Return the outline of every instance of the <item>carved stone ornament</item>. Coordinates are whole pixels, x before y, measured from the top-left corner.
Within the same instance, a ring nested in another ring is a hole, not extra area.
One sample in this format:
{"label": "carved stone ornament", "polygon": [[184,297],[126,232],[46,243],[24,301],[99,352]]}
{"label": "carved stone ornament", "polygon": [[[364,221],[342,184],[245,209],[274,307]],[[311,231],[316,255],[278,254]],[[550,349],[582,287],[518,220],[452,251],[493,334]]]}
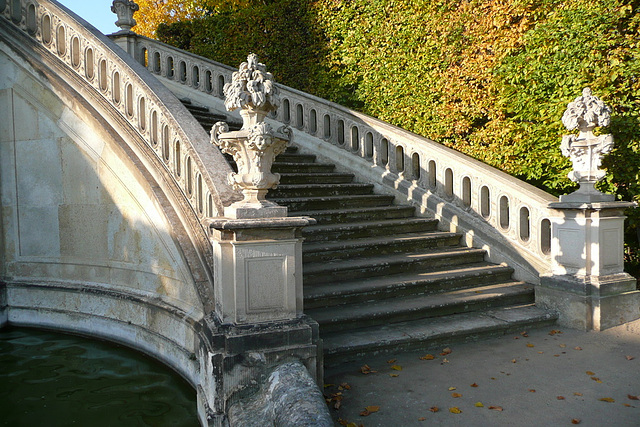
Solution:
{"label": "carved stone ornament", "polygon": [[139,5],[133,1],[129,0],[114,0],[111,7],[111,11],[117,14],[118,19],[115,23],[121,30],[126,32],[131,31],[131,28],[136,25],[136,21],[133,17],[134,12],[139,11]]}
{"label": "carved stone ornament", "polygon": [[591,89],[585,88],[580,96],[570,103],[562,118],[562,122],[568,130],[578,129],[579,135],[563,135],[561,149],[563,155],[570,158],[574,169],[567,175],[571,180],[580,184],[580,189],[569,195],[561,196],[561,200],[567,201],[596,202],[613,200],[613,196],[595,190],[594,185],[606,175],[605,171],[600,170],[602,155],[610,152],[614,145],[613,136],[609,134],[596,136],[592,133],[596,127],[609,125],[611,110],[596,96],[592,95]]}
{"label": "carved stone ornament", "polygon": [[265,199],[269,189],[277,187],[281,175],[270,171],[276,156],[284,151],[287,145],[292,139],[292,129],[287,126],[282,126],[275,130],[264,120],[268,113],[277,108],[278,102],[271,74],[267,72],[264,65],[258,62],[256,55],[250,54],[246,62],[242,63],[238,71],[234,72],[232,82],[225,85],[225,105],[229,112],[239,108],[243,123],[241,130],[229,132],[227,123],[217,122],[211,129],[211,142],[219,147],[223,153],[232,155],[239,171],[229,175],[229,184],[242,191],[244,199],[225,208],[225,216],[239,218],[258,218],[286,216],[287,209]]}

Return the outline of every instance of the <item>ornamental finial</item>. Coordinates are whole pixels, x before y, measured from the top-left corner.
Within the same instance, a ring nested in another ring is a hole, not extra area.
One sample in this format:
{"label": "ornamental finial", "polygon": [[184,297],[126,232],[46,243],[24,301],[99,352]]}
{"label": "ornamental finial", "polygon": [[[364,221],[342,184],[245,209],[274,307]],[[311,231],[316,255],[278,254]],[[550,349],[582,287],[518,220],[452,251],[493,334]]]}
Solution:
{"label": "ornamental finial", "polygon": [[136,25],[136,21],[133,17],[134,12],[139,11],[139,5],[131,0],[114,0],[111,7],[111,11],[117,14],[118,19],[114,24],[120,28],[122,32],[127,32],[131,31],[131,28]]}
{"label": "ornamental finial", "polygon": [[[263,117],[271,111],[277,109],[279,105],[279,99],[277,95],[277,91],[273,81],[273,75],[266,71],[266,66],[258,61],[258,56],[252,53],[247,56],[247,61],[242,63],[237,71],[232,74],[232,81],[224,85],[225,106],[229,112],[239,108],[243,110],[255,111]],[[261,120],[250,120],[253,125]]]}
{"label": "ornamental finial", "polygon": [[224,86],[225,104],[228,111],[239,109],[244,124],[240,130],[230,132],[226,123],[219,122],[214,125],[211,131],[211,142],[219,147],[222,152],[233,156],[236,163],[238,172],[229,174],[229,182],[233,187],[242,191],[244,199],[224,208],[225,216],[238,219],[282,217],[287,215],[287,208],[265,199],[268,190],[276,187],[279,182],[280,174],[270,172],[275,157],[284,151],[293,138],[292,130],[287,126],[282,126],[275,130],[265,120],[267,114],[278,107],[279,102],[271,73],[267,72],[264,64],[259,63],[256,54],[250,54],[245,62],[240,65],[239,70],[233,73],[232,81]]}
{"label": "ornamental finial", "polygon": [[561,149],[563,155],[570,158],[574,169],[567,175],[571,180],[580,184],[580,189],[569,195],[561,196],[561,201],[591,202],[612,201],[614,196],[598,192],[594,187],[596,183],[604,178],[606,172],[600,169],[602,156],[612,150],[614,143],[612,134],[606,134],[597,136],[592,133],[596,127],[604,127],[610,124],[611,109],[602,102],[597,96],[593,95],[590,88],[584,88],[581,96],[577,97],[574,101],[569,103],[561,121],[568,130],[579,130],[579,135],[563,135]]}

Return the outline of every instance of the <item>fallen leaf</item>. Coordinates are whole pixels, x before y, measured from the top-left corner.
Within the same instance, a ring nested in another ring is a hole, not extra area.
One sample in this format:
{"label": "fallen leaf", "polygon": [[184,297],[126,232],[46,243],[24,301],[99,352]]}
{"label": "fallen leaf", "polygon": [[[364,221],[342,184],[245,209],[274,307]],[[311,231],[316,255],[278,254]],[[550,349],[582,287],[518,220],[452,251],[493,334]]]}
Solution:
{"label": "fallen leaf", "polygon": [[451,353],[453,351],[448,347],[444,349],[443,350],[441,354],[443,356],[445,356]]}
{"label": "fallen leaf", "polygon": [[401,371],[402,370],[402,366],[398,365],[395,365],[391,366],[391,369],[398,371]]}
{"label": "fallen leaf", "polygon": [[528,333],[525,331],[521,332],[520,335],[522,335],[524,337],[528,337]]}
{"label": "fallen leaf", "polygon": [[602,383],[602,381],[598,378],[593,376],[590,378],[598,383]]}
{"label": "fallen leaf", "polygon": [[462,397],[462,394],[455,392],[450,395],[454,398],[457,398]]}
{"label": "fallen leaf", "polygon": [[516,363],[517,362],[515,358],[511,360],[512,363]]}
{"label": "fallen leaf", "polygon": [[482,293],[484,291],[478,290],[476,290],[475,293],[478,294]]}
{"label": "fallen leaf", "polygon": [[341,387],[347,390],[350,390],[351,388],[351,387],[348,383],[344,382],[340,384]]}
{"label": "fallen leaf", "polygon": [[574,347],[574,350],[582,350],[582,348],[578,346]]}
{"label": "fallen leaf", "polygon": [[399,375],[400,374],[395,374],[393,373],[388,375],[391,377],[398,377]]}
{"label": "fallen leaf", "polygon": [[474,383],[469,386],[471,387],[478,387],[478,384],[476,383]]}
{"label": "fallen leaf", "polygon": [[484,407],[484,405],[480,402],[476,402],[475,405],[475,407]]}
{"label": "fallen leaf", "polygon": [[520,339],[520,337],[516,336],[514,336],[513,339],[518,340],[516,339]]}
{"label": "fallen leaf", "polygon": [[537,391],[534,389],[529,389],[529,392],[535,393]]}
{"label": "fallen leaf", "polygon": [[395,363],[397,359],[390,359],[392,360],[388,360],[387,363],[390,364]]}
{"label": "fallen leaf", "polygon": [[449,407],[449,412],[456,414],[459,414],[463,412],[457,407],[451,407],[450,409]]}
{"label": "fallen leaf", "polygon": [[526,346],[530,348],[536,347],[535,346],[535,345],[530,343],[527,343]]}
{"label": "fallen leaf", "polygon": [[422,417],[418,418],[418,421],[424,421],[427,419],[425,417]]}
{"label": "fallen leaf", "polygon": [[576,396],[583,396],[583,394],[579,392],[574,392],[573,394]]}
{"label": "fallen leaf", "polygon": [[597,399],[600,401],[608,402],[611,403],[615,402],[614,398],[606,397],[604,398]]}
{"label": "fallen leaf", "polygon": [[447,358],[443,358],[442,362],[441,363],[441,364],[448,363],[449,363],[449,360]]}
{"label": "fallen leaf", "polygon": [[579,419],[575,418],[571,420],[572,424],[578,424],[582,421]]}
{"label": "fallen leaf", "polygon": [[545,352],[542,351],[538,351],[538,354],[542,354]]}
{"label": "fallen leaf", "polygon": [[[344,426],[348,426],[349,424],[349,422],[341,418],[338,418],[337,422],[341,425]],[[354,424],[356,423],[351,423]]]}
{"label": "fallen leaf", "polygon": [[431,354],[427,354],[424,356],[420,357],[420,360],[433,360],[436,358]]}
{"label": "fallen leaf", "polygon": [[333,406],[335,410],[338,410],[340,408],[341,404],[341,400],[337,400]]}
{"label": "fallen leaf", "polygon": [[627,360],[630,360],[628,361],[635,359],[635,357],[633,356],[626,355],[628,356],[625,356]]}
{"label": "fallen leaf", "polygon": [[371,414],[379,411],[379,406],[368,406],[358,415],[363,416],[367,416]]}
{"label": "fallen leaf", "polygon": [[627,398],[628,397],[631,400],[640,400],[640,396],[636,396],[628,394]]}
{"label": "fallen leaf", "polygon": [[554,357],[560,357],[560,355],[559,354],[555,354]]}
{"label": "fallen leaf", "polygon": [[565,400],[565,397],[563,396],[557,396],[557,400]]}
{"label": "fallen leaf", "polygon": [[628,407],[634,407],[631,405],[626,403],[624,404],[623,405],[623,406]]}
{"label": "fallen leaf", "polygon": [[553,336],[554,335],[563,333],[559,330],[551,330],[549,333],[549,335]]}
{"label": "fallen leaf", "polygon": [[591,376],[594,375],[595,375],[595,373],[591,371],[586,371],[586,374]]}
{"label": "fallen leaf", "polygon": [[454,386],[450,387],[447,389],[450,391],[456,390],[456,387],[452,387]]}
{"label": "fallen leaf", "polygon": [[434,413],[439,411],[439,408],[436,406],[434,406],[429,409],[429,410]]}
{"label": "fallen leaf", "polygon": [[492,410],[503,411],[503,408],[499,406],[489,406],[489,409]]}
{"label": "fallen leaf", "polygon": [[375,373],[378,371],[373,370],[367,365],[365,363],[365,365],[361,367],[361,373],[366,374]]}
{"label": "fallen leaf", "polygon": [[559,347],[562,348],[566,348],[566,344],[560,344]]}
{"label": "fallen leaf", "polygon": [[496,378],[494,377],[489,378],[492,380],[496,380]]}

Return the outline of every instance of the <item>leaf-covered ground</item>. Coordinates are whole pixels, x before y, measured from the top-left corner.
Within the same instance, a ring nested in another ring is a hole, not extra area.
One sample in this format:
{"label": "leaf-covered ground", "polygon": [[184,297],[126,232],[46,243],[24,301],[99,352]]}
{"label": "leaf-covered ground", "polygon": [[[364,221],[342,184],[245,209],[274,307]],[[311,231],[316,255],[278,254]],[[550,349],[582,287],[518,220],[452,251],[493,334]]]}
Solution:
{"label": "leaf-covered ground", "polygon": [[640,320],[603,332],[584,332],[558,327],[516,333],[493,339],[416,352],[400,353],[368,358],[326,373],[324,392],[337,425],[356,426],[484,425],[499,426],[516,425],[520,426],[567,425],[578,424],[586,426],[638,426],[640,417]]}

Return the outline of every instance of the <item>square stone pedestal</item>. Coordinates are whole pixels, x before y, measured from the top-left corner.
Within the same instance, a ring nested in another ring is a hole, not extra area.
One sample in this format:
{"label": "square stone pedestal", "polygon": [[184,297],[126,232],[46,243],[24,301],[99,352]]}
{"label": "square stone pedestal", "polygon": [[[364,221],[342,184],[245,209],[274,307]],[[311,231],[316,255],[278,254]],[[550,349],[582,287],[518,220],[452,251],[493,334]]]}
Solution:
{"label": "square stone pedestal", "polygon": [[635,206],[632,202],[599,202],[595,203],[570,201],[549,204],[556,214],[552,219],[552,238],[551,251],[552,257],[551,274],[542,276],[540,284],[536,289],[536,304],[544,308],[555,310],[559,316],[558,322],[565,326],[583,330],[601,330],[628,322],[640,318],[640,291],[636,291],[636,279],[623,271],[623,245],[624,209]]}
{"label": "square stone pedestal", "polygon": [[225,218],[210,220],[214,260],[215,302],[217,315],[222,323],[239,325],[293,319],[301,315],[303,306],[302,283],[302,246],[301,229],[305,226],[316,222],[312,218],[300,217],[278,217],[272,218],[230,219]]}

